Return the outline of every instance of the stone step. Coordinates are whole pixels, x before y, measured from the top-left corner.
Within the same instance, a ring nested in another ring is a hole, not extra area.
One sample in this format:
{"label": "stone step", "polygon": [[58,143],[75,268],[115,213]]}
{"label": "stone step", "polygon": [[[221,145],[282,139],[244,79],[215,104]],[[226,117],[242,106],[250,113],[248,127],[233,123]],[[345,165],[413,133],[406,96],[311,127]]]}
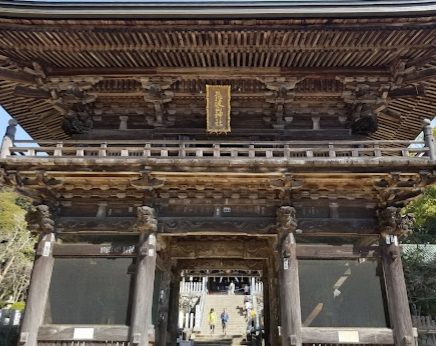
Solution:
{"label": "stone step", "polygon": [[204,313],[201,325],[201,334],[206,335],[210,335],[207,320],[208,313],[213,307],[217,316],[217,324],[215,328],[215,334],[219,334],[221,331],[221,326],[220,315],[224,308],[229,315],[229,321],[227,327],[227,335],[242,335],[246,330],[247,323],[243,314],[244,300],[244,296],[240,295],[207,295],[206,298],[204,308]]}
{"label": "stone step", "polygon": [[194,345],[205,345],[209,346],[222,345],[241,345],[245,344],[244,339],[239,336],[211,336],[199,335],[195,337]]}

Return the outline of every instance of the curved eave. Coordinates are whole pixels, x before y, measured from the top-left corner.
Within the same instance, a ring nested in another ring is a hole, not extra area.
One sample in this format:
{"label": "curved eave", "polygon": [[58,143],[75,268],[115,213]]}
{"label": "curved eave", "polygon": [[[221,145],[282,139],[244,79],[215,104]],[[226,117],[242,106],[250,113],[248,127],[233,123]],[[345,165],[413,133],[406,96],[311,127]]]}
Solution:
{"label": "curved eave", "polygon": [[189,1],[178,2],[174,1],[128,1],[122,3],[118,1],[47,1],[5,0],[0,2],[0,16],[7,17],[58,18],[157,18],[161,19],[190,18],[245,18],[320,17],[374,17],[413,16],[417,15],[424,16],[436,14],[436,1],[410,1],[400,0],[396,1],[382,0],[365,1],[355,0],[344,1],[340,0],[320,1],[305,0],[295,1],[207,1],[203,2]]}

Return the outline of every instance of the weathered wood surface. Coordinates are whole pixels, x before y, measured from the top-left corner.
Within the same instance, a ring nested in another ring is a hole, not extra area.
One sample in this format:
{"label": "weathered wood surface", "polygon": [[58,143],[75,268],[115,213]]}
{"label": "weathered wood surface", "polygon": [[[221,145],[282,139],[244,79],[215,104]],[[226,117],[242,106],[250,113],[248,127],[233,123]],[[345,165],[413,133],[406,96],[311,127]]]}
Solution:
{"label": "weathered wood surface", "polygon": [[53,251],[53,246],[55,241],[55,237],[54,233],[50,233],[43,236],[40,241],[37,248],[35,260],[31,276],[30,286],[27,299],[26,306],[20,332],[19,344],[27,346],[37,346],[38,329],[43,323],[46,304],[48,297],[50,282],[54,264]]}
{"label": "weathered wood surface", "polygon": [[350,245],[345,245],[339,246],[320,244],[321,245],[313,244],[299,244],[297,247],[297,257],[302,258],[353,258],[372,257],[376,257],[380,256],[380,250],[378,246],[366,247],[361,247]]}
{"label": "weathered wood surface", "polygon": [[[302,334],[303,344],[310,343],[314,343],[323,345],[331,343],[336,344],[368,344],[393,345],[394,342],[392,330],[387,328],[349,328],[303,327],[302,330]],[[339,333],[342,331],[347,332],[351,332],[355,335],[357,333],[359,341],[357,342],[352,342],[339,339]]]}
{"label": "weathered wood surface", "polygon": [[[361,101],[379,103],[384,109],[378,107],[379,129],[372,138],[413,138],[419,131],[422,117],[431,113],[431,106],[434,101],[434,67],[425,64],[433,61],[432,18],[415,16],[402,18],[339,18],[329,21],[324,18],[274,19],[203,20],[187,19],[182,21],[166,20],[136,20],[134,24],[124,20],[80,20],[70,21],[33,19],[31,25],[24,19],[3,19],[1,22],[3,37],[0,47],[7,58],[0,65],[7,73],[2,73],[2,102],[8,109],[31,133],[34,138],[68,138],[59,125],[68,110],[78,110],[68,90],[68,85],[85,86],[85,94],[93,98],[82,97],[90,106],[88,116],[94,120],[94,128],[116,128],[120,123],[120,110],[126,110],[130,119],[127,126],[149,128],[175,125],[180,128],[183,122],[195,122],[201,128],[198,115],[203,114],[201,91],[206,83],[231,84],[239,104],[234,104],[235,118],[241,127],[252,121],[257,129],[276,126],[278,130],[288,125],[292,118],[292,127],[303,129],[310,128],[311,116],[304,105],[310,104],[311,111],[321,115],[320,127],[344,129],[343,115],[348,116],[347,107]],[[173,93],[167,105],[162,105],[162,99],[150,102],[150,92],[144,87],[152,78],[178,80],[167,89]],[[264,86],[264,80],[276,78],[298,79],[297,86],[286,93],[282,100]],[[401,89],[400,97],[411,83],[425,83],[424,88],[430,90],[424,97],[395,99]],[[331,105],[332,114],[318,111],[327,103]],[[54,90],[54,94],[48,95],[37,90],[42,84],[45,90]],[[362,97],[361,92],[367,85],[371,92]],[[407,59],[398,60],[398,48]],[[26,92],[19,88],[15,94],[16,86],[34,89]],[[28,107],[29,103],[33,105],[31,113]]]}
{"label": "weathered wood surface", "polygon": [[382,245],[382,261],[385,278],[387,293],[387,298],[390,321],[392,323],[395,345],[406,346],[413,346],[417,345],[416,341],[414,337],[412,321],[410,312],[406,287],[400,251],[398,244],[392,243],[388,245]]}
{"label": "weathered wood surface", "polygon": [[132,345],[128,342],[126,342],[120,341],[122,342],[114,341],[103,341],[99,342],[89,341],[40,341],[37,345],[44,346],[128,346]]}
{"label": "weathered wood surface", "polygon": [[151,314],[153,303],[153,299],[154,281],[156,269],[156,236],[154,233],[148,234],[142,233],[140,239],[140,243],[138,247],[138,254],[136,266],[136,273],[132,301],[132,311],[129,334],[129,341],[139,346],[146,346],[149,342],[149,335],[147,331],[152,323]]}
{"label": "weathered wood surface", "polygon": [[56,223],[55,227],[57,232],[72,231],[75,233],[90,231],[101,232],[119,232],[117,233],[133,232],[132,227],[135,221],[134,217],[59,217],[56,219]]}
{"label": "weathered wood surface", "polygon": [[171,271],[171,267],[163,273],[163,277],[159,289],[158,316],[158,321],[155,327],[155,335],[156,343],[159,345],[167,346],[167,336],[170,308]]}
{"label": "weathered wood surface", "polygon": [[[94,331],[94,337],[91,341],[101,341],[124,342],[128,341],[129,326],[113,325],[48,325],[44,325],[40,327],[38,335],[38,341],[74,341],[74,330],[77,328],[92,328]],[[77,340],[82,342],[85,340]]]}
{"label": "weathered wood surface", "polygon": [[429,148],[424,146],[424,142],[418,141],[362,141],[284,142],[277,141],[271,142],[258,141],[254,142],[233,141],[225,142],[203,141],[150,141],[146,142],[134,141],[107,141],[103,142],[93,141],[65,141],[61,142],[39,141],[39,146],[30,146],[34,141],[16,141],[14,146],[9,149],[12,156],[38,157],[42,159],[48,157],[109,157],[113,158],[117,157],[125,159],[142,157],[147,158],[166,158],[171,157],[191,159],[207,157],[251,158],[266,158],[270,159],[287,158],[306,158],[310,159],[319,158],[335,158],[396,157],[405,157],[409,158],[425,156],[429,152]]}
{"label": "weathered wood surface", "polygon": [[[165,234],[171,235],[190,234],[200,234],[204,232],[210,234],[216,233],[219,234],[227,233],[240,234],[256,234],[254,233],[272,234],[275,222],[274,218],[270,217],[235,217],[225,216],[220,218],[214,217],[178,217],[164,216],[159,218],[159,232]],[[62,233],[68,233],[89,234],[95,233],[120,234],[137,233],[132,227],[134,223],[134,217],[109,217],[105,218],[87,217],[61,217],[56,219],[56,231]],[[377,230],[373,219],[361,219],[299,218],[299,227],[305,235],[318,235],[328,233],[331,235],[344,235],[377,234]],[[233,206],[233,212],[240,210]],[[173,208],[176,203],[171,203]],[[164,203],[163,199],[160,203]]]}
{"label": "weathered wood surface", "polygon": [[77,257],[86,256],[101,256],[105,257],[109,256],[118,257],[116,256],[129,257],[136,257],[136,244],[128,244],[124,245],[112,244],[89,244],[73,243],[71,244],[55,244],[53,250],[53,255],[60,257],[64,256],[68,257],[71,256]]}
{"label": "weathered wood surface", "polygon": [[[176,267],[171,271],[170,294],[169,300],[168,333],[168,341],[175,340],[177,339],[178,329],[179,301],[180,295],[180,291],[181,271]],[[176,260],[174,264],[176,265],[177,261]]]}
{"label": "weathered wood surface", "polygon": [[282,346],[288,346],[293,345],[298,346],[302,346],[302,326],[300,300],[300,294],[297,256],[295,239],[292,233],[287,235],[287,236],[282,245],[282,251],[279,266],[279,271],[280,279],[279,284],[283,301],[281,301],[282,317]]}
{"label": "weathered wood surface", "polygon": [[235,237],[228,237],[227,239],[222,237],[201,237],[193,239],[182,237],[171,243],[168,249],[170,256],[175,259],[186,259],[207,258],[211,259],[218,258],[234,258],[257,259],[265,259],[270,255],[271,249],[267,239],[237,236]]}

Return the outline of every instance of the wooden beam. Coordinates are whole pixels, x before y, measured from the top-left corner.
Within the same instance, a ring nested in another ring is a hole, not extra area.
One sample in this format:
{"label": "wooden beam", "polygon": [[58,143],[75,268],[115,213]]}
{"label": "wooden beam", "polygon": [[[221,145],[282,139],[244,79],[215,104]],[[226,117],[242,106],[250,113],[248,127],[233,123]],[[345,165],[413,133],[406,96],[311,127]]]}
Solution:
{"label": "wooden beam", "polygon": [[69,256],[78,257],[94,256],[115,257],[136,257],[135,248],[135,244],[122,246],[107,244],[106,245],[102,244],[54,244],[53,251],[53,255],[56,257],[71,257]]}
{"label": "wooden beam", "polygon": [[431,67],[416,72],[405,78],[405,82],[412,83],[417,82],[424,81],[436,78],[436,67]]}
{"label": "wooden beam", "polygon": [[56,342],[65,341],[74,341],[74,332],[76,328],[93,328],[93,337],[92,341],[105,341],[109,340],[115,342],[128,342],[128,326],[114,325],[46,325],[39,328],[38,341],[52,341]]}
{"label": "wooden beam", "polygon": [[387,328],[352,328],[308,327],[302,327],[302,335],[303,343],[312,344],[339,344],[337,343],[346,344],[366,344],[389,345],[394,345],[392,330]]}
{"label": "wooden beam", "polygon": [[[216,239],[213,237],[206,238],[204,236],[202,240],[195,239],[183,238],[172,243],[169,250],[172,258],[179,259],[217,258],[224,259],[236,258],[253,259],[266,259],[270,254],[270,248],[267,240],[262,238],[248,237],[239,236],[239,240],[220,238]],[[214,246],[210,246],[211,242],[213,242]]]}
{"label": "wooden beam", "polygon": [[[346,129],[336,128],[315,130],[309,129],[283,129],[279,130],[266,128],[262,129],[252,128],[234,128],[232,131],[232,136],[259,136],[260,138],[273,137],[278,139],[285,138],[291,138],[294,140],[303,140],[309,138],[316,140],[332,140],[351,139],[355,140],[364,137],[360,136],[355,136],[351,137],[351,129]],[[107,138],[111,138],[115,140],[119,140],[127,138],[134,140],[143,140],[161,135],[201,135],[208,136],[205,128],[192,128],[166,128],[146,129],[134,130],[136,129],[122,130],[117,130],[95,129],[91,130],[86,134],[80,135],[76,135],[75,139],[91,140],[89,139],[100,140],[107,140]]]}
{"label": "wooden beam", "polygon": [[247,67],[229,68],[218,67],[194,68],[158,67],[154,68],[63,68],[47,67],[47,73],[49,77],[54,77],[58,78],[74,76],[99,76],[115,78],[122,78],[135,76],[142,77],[154,76],[165,77],[169,76],[173,77],[203,79],[217,78],[234,79],[246,78],[251,79],[261,77],[288,76],[293,76],[304,77],[312,79],[335,79],[341,76],[379,77],[390,78],[391,76],[389,69],[383,68],[283,68],[251,68]]}
{"label": "wooden beam", "polygon": [[23,320],[21,327],[19,343],[20,345],[31,346],[37,346],[38,331],[43,322],[50,284],[54,264],[53,251],[53,246],[55,242],[55,237],[54,233],[50,233],[43,236],[38,244],[34,266],[32,272],[29,291]]}
{"label": "wooden beam", "polygon": [[[409,86],[401,88],[395,89],[389,92],[388,97],[393,99],[398,98],[409,98],[422,97],[426,96],[425,89],[422,85],[417,85],[415,86]],[[435,75],[436,77],[436,72]]]}
{"label": "wooden beam", "polygon": [[16,86],[14,90],[14,94],[18,96],[25,97],[43,99],[48,99],[51,97],[50,93],[44,90],[26,87],[19,85],[17,86]]}
{"label": "wooden beam", "polygon": [[6,68],[0,67],[0,80],[4,80],[28,84],[36,84],[36,78],[34,75],[24,72],[19,72],[11,70]]}
{"label": "wooden beam", "polygon": [[332,245],[308,245],[302,244],[297,246],[297,257],[302,258],[323,258],[327,259],[332,258],[354,258],[371,257],[375,257],[379,255],[379,249],[377,246],[371,247],[358,247],[351,245],[334,246]]}

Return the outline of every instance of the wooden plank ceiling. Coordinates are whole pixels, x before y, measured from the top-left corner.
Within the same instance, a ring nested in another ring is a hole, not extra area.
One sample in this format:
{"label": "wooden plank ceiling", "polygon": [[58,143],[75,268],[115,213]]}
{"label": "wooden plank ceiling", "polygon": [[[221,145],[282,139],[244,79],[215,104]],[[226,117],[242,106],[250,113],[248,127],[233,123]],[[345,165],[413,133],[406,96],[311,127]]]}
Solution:
{"label": "wooden plank ceiling", "polygon": [[148,130],[149,135],[164,129],[205,132],[205,84],[230,84],[232,88],[232,129],[260,130],[269,129],[276,132],[317,129],[318,116],[320,129],[367,136],[373,139],[412,139],[421,131],[422,119],[433,117],[436,98],[436,17],[345,19],[142,20],[70,20],[0,19],[0,102],[35,139],[64,139],[74,135],[120,128],[120,116],[128,116],[127,128]]}

